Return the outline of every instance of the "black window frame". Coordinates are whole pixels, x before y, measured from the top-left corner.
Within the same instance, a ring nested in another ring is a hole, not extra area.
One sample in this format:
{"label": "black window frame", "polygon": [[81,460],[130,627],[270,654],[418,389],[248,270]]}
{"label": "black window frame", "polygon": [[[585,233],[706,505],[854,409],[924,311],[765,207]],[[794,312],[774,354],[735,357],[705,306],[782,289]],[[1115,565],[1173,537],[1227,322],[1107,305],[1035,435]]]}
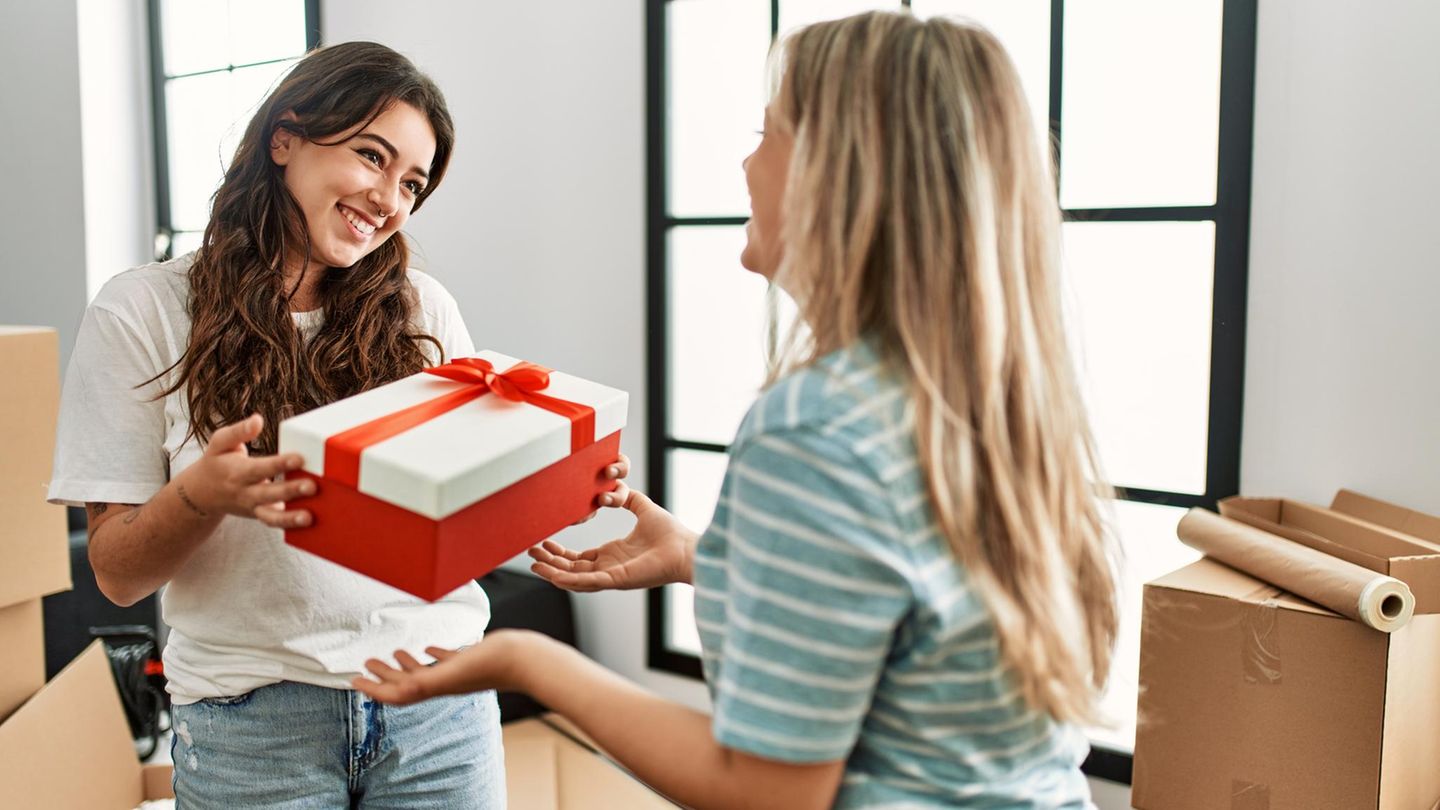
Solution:
{"label": "black window frame", "polygon": [[[181,232],[174,227],[169,184],[170,170],[168,144],[168,126],[166,86],[170,80],[286,61],[292,57],[236,65],[231,63],[221,67],[181,74],[170,75],[165,72],[162,9],[162,0],[148,0],[147,16],[150,56],[150,68],[156,207],[155,261],[166,261],[172,258],[174,236]],[[307,53],[320,46],[320,0],[304,0],[306,48]]]}
{"label": "black window frame", "polygon": [[[1203,495],[1129,487],[1117,490],[1119,499],[1166,506],[1215,508],[1216,502],[1239,491],[1243,405],[1251,192],[1257,0],[1222,0],[1222,19],[1216,200],[1213,205],[1064,209],[1065,221],[1152,222],[1213,221],[1215,237],[1206,481]],[[657,503],[667,506],[671,450],[681,449],[725,453],[726,445],[693,441],[670,435],[668,237],[672,227],[745,224],[746,217],[671,217],[668,212],[667,73],[666,8],[669,0],[646,0],[647,196],[647,460],[649,494]],[[663,587],[648,593],[648,668],[699,679],[703,677],[700,658],[672,650],[667,643],[667,604]],[[1051,0],[1049,116],[1058,172],[1063,153],[1062,129],[1064,0]],[[1133,752],[1094,742],[1083,768],[1088,775],[1127,785],[1132,781]],[[777,36],[780,0],[771,0],[771,37]]]}

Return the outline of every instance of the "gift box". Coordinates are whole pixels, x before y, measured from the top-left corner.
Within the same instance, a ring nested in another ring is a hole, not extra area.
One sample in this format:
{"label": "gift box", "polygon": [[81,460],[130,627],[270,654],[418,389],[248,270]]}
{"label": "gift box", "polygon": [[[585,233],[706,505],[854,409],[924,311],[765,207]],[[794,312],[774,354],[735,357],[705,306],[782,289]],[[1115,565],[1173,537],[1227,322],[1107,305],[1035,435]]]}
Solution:
{"label": "gift box", "polygon": [[625,392],[491,351],[484,351],[285,420],[279,429],[279,451],[303,456],[303,468],[286,477],[310,477],[318,483],[316,496],[290,501],[291,507],[310,509],[314,519],[310,527],[286,531],[286,542],[423,598],[435,600],[594,511],[600,494],[616,487],[603,471],[616,460],[629,399]]}

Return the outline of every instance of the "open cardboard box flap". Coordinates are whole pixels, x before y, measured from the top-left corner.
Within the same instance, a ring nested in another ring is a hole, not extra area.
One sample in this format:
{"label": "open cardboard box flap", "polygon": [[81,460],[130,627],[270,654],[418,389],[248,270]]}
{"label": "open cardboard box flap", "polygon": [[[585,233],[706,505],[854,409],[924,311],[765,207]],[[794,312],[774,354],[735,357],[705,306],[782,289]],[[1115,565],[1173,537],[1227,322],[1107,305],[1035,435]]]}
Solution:
{"label": "open cardboard box flap", "polygon": [[44,807],[48,810],[133,810],[141,801],[170,797],[170,766],[144,766],[140,765],[104,648],[97,640],[0,726],[0,779],[6,798],[20,806]]}
{"label": "open cardboard box flap", "polygon": [[1440,545],[1379,522],[1379,518],[1433,533],[1440,539],[1440,519],[1343,490],[1335,499],[1336,507],[1329,509],[1286,499],[1233,496],[1219,501],[1219,510],[1222,515],[1283,537],[1375,572],[1395,577],[1408,584],[1416,600],[1415,614],[1420,615],[1440,613]]}
{"label": "open cardboard box flap", "polygon": [[1350,490],[1342,489],[1337,493],[1330,508],[1335,511],[1408,536],[1411,541],[1416,541],[1440,554],[1440,518],[1383,501]]}

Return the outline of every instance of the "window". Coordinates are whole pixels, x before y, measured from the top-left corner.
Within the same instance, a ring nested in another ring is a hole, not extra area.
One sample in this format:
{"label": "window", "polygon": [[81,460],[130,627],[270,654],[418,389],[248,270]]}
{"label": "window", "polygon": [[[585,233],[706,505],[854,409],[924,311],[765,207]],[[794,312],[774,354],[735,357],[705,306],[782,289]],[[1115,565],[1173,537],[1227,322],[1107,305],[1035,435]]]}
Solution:
{"label": "window", "polygon": [[[801,24],[875,8],[909,7],[916,15],[957,14],[983,23],[1001,39],[1015,60],[1032,107],[1058,148],[1060,201],[1063,208],[1068,319],[1081,368],[1082,384],[1108,475],[1121,491],[1113,515],[1127,556],[1121,638],[1105,708],[1117,727],[1093,730],[1089,773],[1129,783],[1137,683],[1141,584],[1199,556],[1176,540],[1174,526],[1189,506],[1208,506],[1238,490],[1254,66],[1255,0],[1195,0],[1160,4],[1142,0],[966,0],[648,0],[648,363],[651,494],[694,529],[707,525],[724,470],[724,451],[762,379],[765,284],[737,264],[748,207],[739,161],[753,148],[765,100],[764,57],[775,34]],[[689,587],[674,586],[650,594],[650,666],[700,677]]]}
{"label": "window", "polygon": [[209,216],[210,199],[219,184],[241,135],[255,109],[291,65],[319,42],[319,0],[150,0],[150,28],[158,204],[156,257],[163,260],[198,248]]}

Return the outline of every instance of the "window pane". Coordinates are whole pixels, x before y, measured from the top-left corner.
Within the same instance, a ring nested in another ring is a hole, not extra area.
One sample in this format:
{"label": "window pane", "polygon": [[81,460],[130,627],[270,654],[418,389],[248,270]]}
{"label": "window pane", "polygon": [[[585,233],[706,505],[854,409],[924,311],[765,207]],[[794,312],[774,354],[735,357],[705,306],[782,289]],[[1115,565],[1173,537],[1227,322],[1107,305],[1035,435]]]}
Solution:
{"label": "window pane", "polygon": [[1015,63],[1032,109],[1034,125],[1041,133],[1049,133],[1050,15],[1051,0],[912,0],[911,12],[920,17],[943,15],[960,17],[980,23],[998,38]]}
{"label": "window pane", "polygon": [[203,242],[203,231],[186,231],[173,234],[171,242],[171,257],[179,257],[197,249]]}
{"label": "window pane", "polygon": [[1216,194],[1221,28],[1221,0],[1193,0],[1161,3],[1150,0],[1090,0],[1065,6],[1061,203],[1068,208],[1214,204]]}
{"label": "window pane", "polygon": [[239,2],[231,1],[229,18],[231,29],[229,59],[236,65],[293,57],[304,53],[306,44],[304,0],[246,0]]}
{"label": "window pane", "polygon": [[163,57],[166,75],[176,75],[224,67],[228,65],[229,46],[228,0],[162,0],[161,13]]}
{"label": "window pane", "polygon": [[1126,556],[1122,573],[1119,634],[1108,687],[1100,703],[1103,714],[1114,722],[1113,727],[1090,729],[1092,740],[1126,751],[1133,751],[1136,703],[1138,692],[1138,668],[1143,587],[1145,583],[1198,559],[1202,555],[1177,540],[1175,528],[1186,509],[1120,501],[1114,504],[1115,527]]}
{"label": "window pane", "polygon": [[1205,492],[1213,277],[1214,224],[1210,222],[1074,222],[1064,225],[1067,319],[1086,401],[1107,477],[1117,485],[1197,494]]}
{"label": "window pane", "polygon": [[684,526],[696,532],[702,532],[709,526],[720,491],[729,458],[727,453],[682,449],[668,450],[669,494],[667,507]]}
{"label": "window pane", "polygon": [[[703,531],[710,523],[728,461],[728,455],[721,453],[676,449],[667,452],[670,496],[668,506],[682,524],[698,532]],[[698,655],[701,649],[694,621],[693,588],[685,584],[666,587],[666,620],[665,637],[667,646],[674,650]]]}
{"label": "window pane", "polygon": [[779,32],[783,34],[797,27],[815,22],[840,18],[876,9],[899,11],[902,7],[900,2],[886,2],[882,0],[779,0]]}
{"label": "window pane", "polygon": [[767,97],[765,72],[769,41],[769,3],[762,0],[675,0],[667,3],[669,56],[668,92],[669,128],[669,213],[675,216],[745,216],[750,210],[741,163],[757,144]]}
{"label": "window pane", "polygon": [[261,104],[269,94],[278,84],[282,77],[298,60],[293,59],[285,61],[237,69],[232,72],[231,100],[233,119],[235,123],[233,130],[235,138],[233,144],[238,145],[238,139]]}
{"label": "window pane", "polygon": [[279,77],[294,62],[284,62],[171,80],[167,82],[166,93],[172,225],[176,230],[203,230],[208,219],[210,198],[217,187],[251,116]]}
{"label": "window pane", "polygon": [[739,257],[745,242],[744,228],[731,226],[677,227],[670,232],[669,302],[670,322],[669,347],[670,410],[669,435],[679,439],[730,444],[744,415],[757,396],[765,375],[765,316],[766,280],[741,268]]}
{"label": "window pane", "polygon": [[222,141],[234,121],[230,97],[231,76],[227,71],[168,81],[166,89],[167,143],[170,159],[169,172],[172,227],[182,230],[202,230],[207,223],[210,197],[217,187],[231,156],[222,149]]}
{"label": "window pane", "polygon": [[694,588],[687,584],[677,583],[665,586],[664,595],[666,602],[666,618],[665,639],[667,648],[675,652],[687,653],[698,657],[702,651],[694,616]]}

